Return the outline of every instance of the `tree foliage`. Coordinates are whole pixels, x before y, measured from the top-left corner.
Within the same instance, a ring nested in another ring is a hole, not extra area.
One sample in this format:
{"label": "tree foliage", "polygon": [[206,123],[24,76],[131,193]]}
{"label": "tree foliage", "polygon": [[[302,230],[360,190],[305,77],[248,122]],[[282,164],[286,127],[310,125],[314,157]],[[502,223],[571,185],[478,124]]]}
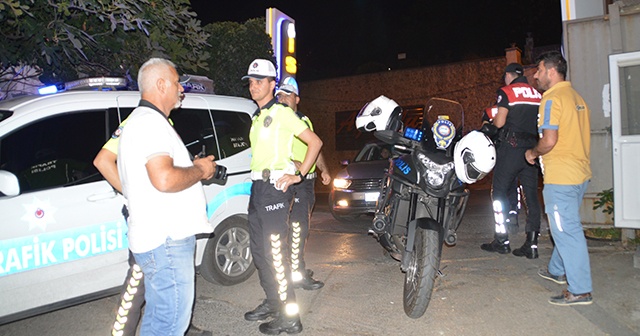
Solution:
{"label": "tree foliage", "polygon": [[0,45],[0,68],[10,72],[10,76],[0,76],[13,81],[21,72],[15,70],[26,66],[37,69],[41,81],[48,83],[72,80],[89,76],[122,75],[129,72],[135,75],[139,66],[150,57],[163,57],[174,61],[181,72],[197,72],[207,69],[207,35],[191,10],[189,0],[0,0]]}
{"label": "tree foliage", "polygon": [[204,28],[205,32],[209,34],[208,40],[210,57],[208,61],[209,70],[205,74],[214,81],[216,94],[250,97],[246,81],[242,81],[240,77],[245,76],[250,62],[257,58],[270,59],[276,64],[273,54],[271,40],[265,32],[265,18],[248,19],[244,24],[233,22],[220,22],[208,24]]}

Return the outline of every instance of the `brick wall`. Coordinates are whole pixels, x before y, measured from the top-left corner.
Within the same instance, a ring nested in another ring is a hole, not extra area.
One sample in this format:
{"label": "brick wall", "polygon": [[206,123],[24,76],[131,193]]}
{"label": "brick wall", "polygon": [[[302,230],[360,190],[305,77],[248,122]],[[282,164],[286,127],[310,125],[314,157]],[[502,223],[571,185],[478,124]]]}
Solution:
{"label": "brick wall", "polygon": [[[300,99],[299,110],[311,118],[316,132],[324,143],[323,152],[333,175],[341,168],[340,161],[346,159],[352,159],[358,151],[350,150],[336,150],[335,135],[336,131],[335,114],[339,112],[360,110],[364,104],[381,95],[389,97],[402,106],[424,105],[429,98],[436,97],[451,99],[461,103],[465,112],[465,132],[480,127],[482,112],[494,102],[496,90],[503,85],[502,76],[508,57],[495,58],[420,68],[397,70],[380,73],[361,75],[300,83]],[[318,183],[317,191],[326,191],[330,189]]]}

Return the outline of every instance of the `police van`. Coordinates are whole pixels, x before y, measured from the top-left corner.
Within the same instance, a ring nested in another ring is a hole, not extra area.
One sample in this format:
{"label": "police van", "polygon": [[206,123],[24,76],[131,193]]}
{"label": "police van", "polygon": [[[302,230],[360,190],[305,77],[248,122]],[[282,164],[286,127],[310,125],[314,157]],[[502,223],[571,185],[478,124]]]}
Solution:
{"label": "police van", "polygon": [[[0,102],[0,324],[56,309],[118,293],[126,276],[128,264],[127,226],[122,214],[123,199],[106,181],[93,165],[93,159],[117,127],[139,103],[140,93],[135,91],[72,90],[48,95],[31,95]],[[250,190],[250,149],[248,135],[255,104],[249,99],[208,94],[186,93],[181,108],[173,111],[170,118],[189,151],[195,156],[204,149],[207,155],[215,155],[218,164],[226,167],[228,177],[224,185],[212,184],[204,186],[207,199],[207,216],[216,229],[213,234],[198,236],[195,262],[199,272],[206,280],[223,285],[232,285],[245,281],[254,271],[249,245],[247,210]]]}

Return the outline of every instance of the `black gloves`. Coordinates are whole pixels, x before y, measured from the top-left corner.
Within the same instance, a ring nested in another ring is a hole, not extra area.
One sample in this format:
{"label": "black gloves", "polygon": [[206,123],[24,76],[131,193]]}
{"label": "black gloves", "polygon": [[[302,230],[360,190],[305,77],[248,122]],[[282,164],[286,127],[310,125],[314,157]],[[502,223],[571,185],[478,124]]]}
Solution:
{"label": "black gloves", "polygon": [[489,138],[493,138],[498,132],[498,128],[492,124],[490,123],[484,123],[479,131],[483,133],[489,137]]}

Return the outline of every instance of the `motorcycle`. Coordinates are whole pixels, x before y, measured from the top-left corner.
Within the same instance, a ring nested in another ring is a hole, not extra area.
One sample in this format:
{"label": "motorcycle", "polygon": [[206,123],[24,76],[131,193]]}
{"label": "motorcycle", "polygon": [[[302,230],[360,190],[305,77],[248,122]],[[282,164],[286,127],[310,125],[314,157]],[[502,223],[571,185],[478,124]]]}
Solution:
{"label": "motorcycle", "polygon": [[[419,318],[426,312],[439,271],[443,243],[453,247],[457,240],[456,232],[462,220],[469,195],[466,185],[483,178],[494,166],[490,163],[483,165],[481,161],[474,158],[473,147],[478,144],[468,142],[461,148],[464,113],[460,103],[440,98],[431,98],[424,107],[421,128],[402,127],[402,109],[390,99],[382,96],[364,106],[356,120],[356,126],[365,131],[375,129],[374,137],[394,147],[394,154],[384,178],[374,217],[370,231],[392,258],[400,262],[400,268],[405,274],[403,297],[403,304],[406,315],[412,318]],[[478,132],[473,132],[474,136],[471,142],[488,141],[488,148],[493,149],[490,139]],[[489,152],[495,164],[495,150]]]}

